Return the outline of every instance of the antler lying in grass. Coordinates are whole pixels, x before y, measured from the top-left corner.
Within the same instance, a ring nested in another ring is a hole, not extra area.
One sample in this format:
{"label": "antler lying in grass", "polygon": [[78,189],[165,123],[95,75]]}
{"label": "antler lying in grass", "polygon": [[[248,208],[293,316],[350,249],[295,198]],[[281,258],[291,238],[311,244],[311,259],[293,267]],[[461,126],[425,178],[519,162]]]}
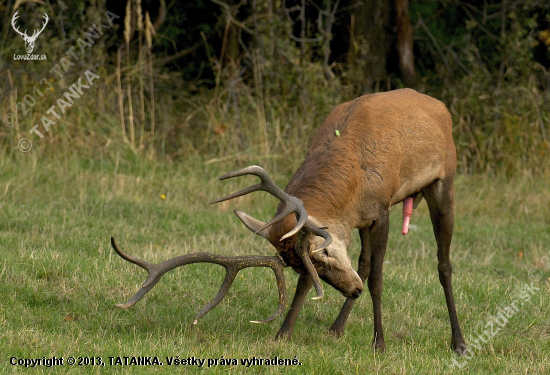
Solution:
{"label": "antler lying in grass", "polygon": [[226,270],[226,276],[215,298],[198,313],[193,324],[197,324],[198,320],[220,303],[223,299],[230,288],[238,272],[243,269],[249,267],[269,267],[274,271],[277,282],[279,294],[278,310],[265,320],[256,320],[250,322],[257,323],[268,323],[274,320],[283,313],[286,307],[287,295],[283,269],[285,266],[281,259],[277,256],[238,256],[230,257],[217,254],[204,252],[188,254],[173,258],[158,264],[152,264],[129,255],[123,252],[117,245],[113,237],[111,237],[111,245],[120,257],[145,269],[149,274],[141,289],[126,303],[114,305],[117,307],[126,309],[131,307],[142,298],[145,294],[150,291],[165,273],[175,268],[189,264],[198,263],[211,263],[224,266]]}

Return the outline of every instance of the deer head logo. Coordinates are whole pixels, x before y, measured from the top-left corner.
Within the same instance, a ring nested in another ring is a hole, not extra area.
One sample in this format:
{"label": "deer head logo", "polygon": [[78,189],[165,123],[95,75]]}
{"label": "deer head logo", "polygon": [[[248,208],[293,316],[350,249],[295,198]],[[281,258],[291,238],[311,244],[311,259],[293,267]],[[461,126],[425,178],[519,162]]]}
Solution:
{"label": "deer head logo", "polygon": [[29,37],[26,33],[27,29],[23,32],[19,32],[19,27],[16,27],[16,20],[18,17],[18,9],[13,15],[11,23],[13,28],[23,39],[25,43],[25,47],[28,54],[32,53],[34,48],[36,39],[42,32],[45,28],[48,22],[49,18],[45,12],[44,19],[42,27],[40,30],[34,30],[33,35]]}

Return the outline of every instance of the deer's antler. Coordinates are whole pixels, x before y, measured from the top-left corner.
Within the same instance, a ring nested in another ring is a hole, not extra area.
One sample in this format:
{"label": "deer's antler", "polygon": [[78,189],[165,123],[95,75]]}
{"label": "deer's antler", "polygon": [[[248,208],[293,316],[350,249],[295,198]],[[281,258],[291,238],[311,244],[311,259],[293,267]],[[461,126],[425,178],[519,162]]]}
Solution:
{"label": "deer's antler", "polygon": [[278,310],[265,320],[255,320],[250,322],[257,323],[268,323],[274,320],[283,313],[286,307],[287,295],[283,269],[285,266],[282,261],[278,256],[240,256],[230,257],[217,254],[204,252],[188,254],[173,258],[158,264],[152,264],[124,253],[117,245],[113,237],[111,237],[111,245],[120,257],[145,269],[148,273],[148,277],[140,289],[128,302],[114,306],[125,309],[129,308],[141,299],[145,294],[151,290],[165,273],[171,270],[184,265],[196,263],[211,263],[221,265],[226,268],[226,276],[215,298],[202,309],[196,316],[193,324],[197,324],[198,320],[220,303],[223,299],[230,288],[238,272],[242,269],[249,267],[269,267],[274,271],[277,283],[279,293]]}
{"label": "deer's antler", "polygon": [[295,234],[304,226],[308,219],[308,215],[300,199],[290,195],[285,192],[276,185],[264,169],[258,166],[250,166],[245,168],[232,172],[226,174],[220,177],[220,180],[251,174],[260,177],[261,182],[239,191],[220,198],[211,202],[211,204],[228,200],[251,193],[255,191],[265,191],[271,194],[285,203],[284,209],[270,221],[260,228],[257,233],[264,229],[283,219],[294,211],[298,215],[298,221],[294,228],[283,236],[281,241]]}
{"label": "deer's antler", "polygon": [[12,22],[11,20],[12,27],[15,31],[25,39],[29,37],[28,36],[26,33],[26,29],[25,32],[21,32],[19,31],[19,27],[16,27],[16,21],[19,16],[18,14],[18,10],[17,10],[12,17]]}
{"label": "deer's antler", "polygon": [[12,18],[12,22],[11,23],[13,28],[18,34],[22,36],[24,40],[32,40],[36,39],[37,36],[42,33],[42,32],[45,28],[49,20],[47,13],[44,13],[44,20],[42,24],[42,28],[39,30],[35,29],[32,36],[28,36],[26,33],[26,28],[24,32],[20,32],[18,27],[16,27],[16,21],[19,16],[18,13],[18,9],[14,14]]}
{"label": "deer's antler", "polygon": [[45,28],[49,20],[47,13],[44,14],[44,19],[42,27],[40,30],[40,31],[36,30],[35,29],[31,38],[36,38],[39,34],[43,33],[42,32]]}
{"label": "deer's antler", "polygon": [[[270,226],[282,220],[291,213],[297,214],[297,222],[294,228],[281,237],[281,241],[299,232],[304,226],[315,234],[324,238],[325,240],[323,244],[313,251],[315,252],[319,251],[327,247],[332,242],[332,238],[328,232],[318,227],[308,219],[308,215],[303,203],[300,199],[285,192],[274,183],[268,174],[263,168],[253,165],[221,176],[220,180],[246,175],[254,175],[260,178],[261,182],[237,192],[227,195],[210,203],[217,203],[248,194],[255,191],[265,191],[271,194],[283,202],[284,206],[283,210],[270,221],[255,231],[256,234]],[[317,294],[313,299],[319,299],[323,297],[323,291],[319,276],[312,263],[309,255],[309,251],[305,249],[298,249],[297,252],[312,278]]]}

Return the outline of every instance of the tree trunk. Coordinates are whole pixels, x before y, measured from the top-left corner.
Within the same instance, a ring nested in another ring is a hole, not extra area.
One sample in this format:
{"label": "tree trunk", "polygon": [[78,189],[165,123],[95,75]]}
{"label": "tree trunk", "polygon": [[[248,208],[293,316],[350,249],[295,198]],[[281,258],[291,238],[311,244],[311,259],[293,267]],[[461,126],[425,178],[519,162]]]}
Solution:
{"label": "tree trunk", "polygon": [[391,33],[387,32],[391,29],[391,2],[387,0],[370,0],[368,1],[363,1],[361,6],[357,7],[351,15],[350,32],[350,51],[348,57],[348,62],[350,66],[358,74],[353,74],[355,78],[363,81],[355,83],[362,92],[366,93],[380,90],[380,86],[387,80],[386,59],[392,45]]}
{"label": "tree trunk", "polygon": [[399,57],[399,66],[403,83],[408,87],[414,87],[416,83],[416,79],[414,63],[413,40],[413,30],[410,21],[408,6],[409,0],[395,0],[397,32],[397,49]]}

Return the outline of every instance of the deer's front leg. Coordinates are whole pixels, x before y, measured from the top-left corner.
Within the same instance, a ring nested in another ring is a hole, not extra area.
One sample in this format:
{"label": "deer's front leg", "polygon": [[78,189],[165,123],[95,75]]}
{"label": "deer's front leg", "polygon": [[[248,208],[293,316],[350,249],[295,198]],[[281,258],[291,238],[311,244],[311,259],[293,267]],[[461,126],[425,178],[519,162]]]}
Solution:
{"label": "deer's front leg", "polygon": [[[358,264],[358,274],[363,281],[369,278],[371,263],[371,251],[369,227],[359,229],[362,246],[362,248]],[[330,328],[330,332],[339,337],[343,334],[346,322],[353,307],[355,299],[347,298],[338,316]]]}
{"label": "deer's front leg", "polygon": [[293,332],[294,326],[300,310],[304,302],[308,292],[311,288],[313,284],[312,277],[308,274],[300,274],[297,284],[296,291],[295,295],[291,304],[291,306],[285,318],[281,327],[276,336],[276,339],[285,339],[290,340]]}

